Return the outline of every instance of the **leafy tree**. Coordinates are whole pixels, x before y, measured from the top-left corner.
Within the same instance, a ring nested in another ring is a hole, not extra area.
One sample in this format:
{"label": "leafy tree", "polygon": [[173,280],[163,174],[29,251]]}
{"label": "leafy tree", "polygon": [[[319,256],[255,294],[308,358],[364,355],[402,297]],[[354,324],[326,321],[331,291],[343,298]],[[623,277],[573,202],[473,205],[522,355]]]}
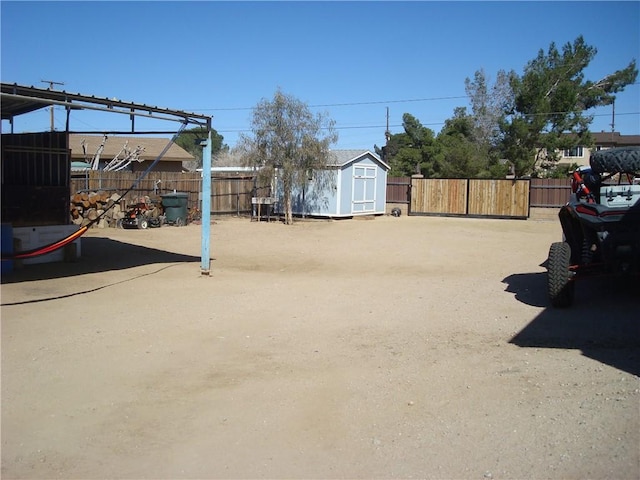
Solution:
{"label": "leafy tree", "polygon": [[390,176],[409,176],[416,173],[431,176],[433,172],[433,162],[435,134],[432,130],[421,125],[418,119],[406,112],[403,116],[403,123],[404,133],[390,135],[387,145],[381,149],[376,146],[376,151],[391,166]]}
{"label": "leafy tree", "polygon": [[578,163],[573,163],[569,165],[563,164],[558,164],[554,165],[551,169],[546,172],[545,178],[565,179],[571,176],[571,175],[578,167]]}
{"label": "leafy tree", "polygon": [[436,156],[437,174],[438,178],[463,178],[476,176],[482,168],[478,155],[478,149],[474,141],[474,126],[473,119],[467,115],[465,107],[459,107],[455,109],[453,118],[446,120],[443,128],[436,139],[440,148]]}
{"label": "leafy tree", "polygon": [[[179,134],[175,142],[175,143],[195,157],[195,160],[190,167],[194,170],[203,166],[202,156],[202,147],[199,142],[207,138],[207,130],[203,127],[196,127],[191,129],[186,129]],[[216,132],[213,128],[211,133],[212,145],[211,147],[212,157],[223,151],[228,151],[229,147],[223,143],[224,137]]]}
{"label": "leafy tree", "polygon": [[626,86],[635,82],[638,73],[634,59],[626,68],[614,72],[595,82],[585,80],[583,71],[595,57],[597,50],[586,43],[580,35],[574,42],[565,44],[560,52],[552,42],[547,52],[540,50],[536,58],[527,64],[522,77],[515,75],[510,77],[510,84],[514,94],[513,106],[506,112],[507,116],[499,122],[502,136],[501,147],[503,155],[514,163],[516,176],[532,174],[538,162],[545,159],[550,162],[557,162],[557,151],[581,145],[588,147],[593,143],[588,129],[593,117],[584,113],[589,109],[613,103],[616,93],[623,91]]}
{"label": "leafy tree", "polygon": [[453,118],[447,120],[441,132],[436,136],[432,130],[421,125],[418,119],[408,113],[403,114],[403,124],[404,132],[390,136],[386,146],[381,149],[376,146],[376,151],[391,167],[389,174],[393,176],[407,176],[418,173],[431,178],[500,177],[506,174],[508,167],[499,163],[496,156],[490,155],[488,147],[478,144],[474,117],[467,115],[465,107],[455,109]]}
{"label": "leafy tree", "polygon": [[443,128],[436,138],[437,152],[435,162],[438,178],[479,178],[500,177],[505,175],[508,167],[500,164],[490,154],[490,147],[483,142],[479,142],[477,138],[477,129],[474,116],[468,115],[465,107],[457,107],[454,112],[454,116],[446,121]]}
{"label": "leafy tree", "polygon": [[292,192],[295,186],[303,188],[311,172],[321,171],[327,174],[330,146],[337,141],[338,136],[334,129],[335,122],[323,114],[313,115],[306,104],[292,96],[286,94],[278,89],[272,100],[262,99],[254,109],[252,121],[252,137],[241,133],[238,143],[238,149],[242,154],[242,158],[245,165],[254,167],[260,171],[261,176],[272,180],[276,174],[282,183],[286,225],[293,223],[292,206]]}

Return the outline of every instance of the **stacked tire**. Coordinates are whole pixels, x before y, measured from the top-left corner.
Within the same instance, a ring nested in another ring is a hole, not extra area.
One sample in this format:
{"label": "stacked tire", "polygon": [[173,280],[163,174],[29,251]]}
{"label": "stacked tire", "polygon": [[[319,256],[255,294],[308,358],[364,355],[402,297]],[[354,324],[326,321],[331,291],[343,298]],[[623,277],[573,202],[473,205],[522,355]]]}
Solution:
{"label": "stacked tire", "polygon": [[640,173],[640,147],[620,147],[616,148],[596,151],[590,156],[590,164],[593,171],[598,174],[607,173]]}

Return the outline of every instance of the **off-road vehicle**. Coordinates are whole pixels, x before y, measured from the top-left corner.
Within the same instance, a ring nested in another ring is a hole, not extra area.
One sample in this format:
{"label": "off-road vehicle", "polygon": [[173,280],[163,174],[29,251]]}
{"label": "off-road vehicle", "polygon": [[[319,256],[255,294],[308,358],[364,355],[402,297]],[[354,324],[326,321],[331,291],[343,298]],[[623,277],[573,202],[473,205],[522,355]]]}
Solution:
{"label": "off-road vehicle", "polygon": [[580,167],[572,173],[572,192],[569,202],[558,211],[564,240],[551,245],[547,262],[548,280],[548,293],[553,307],[567,307],[573,304],[575,281],[583,276],[601,274],[639,275],[640,271],[640,147],[623,147],[596,151],[590,156],[590,167]]}

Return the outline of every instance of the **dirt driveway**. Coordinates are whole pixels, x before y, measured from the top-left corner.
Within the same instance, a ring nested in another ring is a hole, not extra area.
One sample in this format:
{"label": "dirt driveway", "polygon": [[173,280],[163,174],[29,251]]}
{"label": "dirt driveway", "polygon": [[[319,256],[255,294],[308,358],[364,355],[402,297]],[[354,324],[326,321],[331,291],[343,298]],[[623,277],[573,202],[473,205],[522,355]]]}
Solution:
{"label": "dirt driveway", "polygon": [[558,222],[384,216],[370,220],[308,221],[289,227],[233,218],[217,219],[211,230],[212,276],[200,275],[200,226],[194,225],[146,230],[92,230],[84,237],[80,262],[25,268],[2,284],[2,478],[126,479],[239,478],[637,479],[640,475],[640,304],[637,285],[596,278],[577,285],[577,305],[568,311],[548,308],[543,267],[550,243],[561,237]]}

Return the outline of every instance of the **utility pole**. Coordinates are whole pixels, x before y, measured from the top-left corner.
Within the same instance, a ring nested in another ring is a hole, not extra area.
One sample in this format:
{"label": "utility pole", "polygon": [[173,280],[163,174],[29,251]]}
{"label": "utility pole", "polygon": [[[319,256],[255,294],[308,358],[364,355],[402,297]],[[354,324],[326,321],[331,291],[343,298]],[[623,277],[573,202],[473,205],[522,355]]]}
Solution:
{"label": "utility pole", "polygon": [[615,97],[612,102],[612,123],[610,124],[612,129],[612,135],[615,131]]}
{"label": "utility pole", "polygon": [[390,138],[389,123],[389,107],[386,107],[386,129],[385,134],[386,142],[387,146]]}
{"label": "utility pole", "polygon": [[382,160],[386,162],[387,161],[386,156],[387,158],[387,150],[391,134],[390,135],[389,126],[389,107],[386,107],[386,120],[385,141],[385,145],[381,148],[382,154]]}
{"label": "utility pole", "polygon": [[[50,127],[51,131],[55,131],[54,124],[54,105],[51,105],[50,110]],[[62,82],[58,82],[50,80],[41,80],[42,83],[48,83],[49,85],[49,90],[53,90],[53,85],[64,85],[64,83]]]}

